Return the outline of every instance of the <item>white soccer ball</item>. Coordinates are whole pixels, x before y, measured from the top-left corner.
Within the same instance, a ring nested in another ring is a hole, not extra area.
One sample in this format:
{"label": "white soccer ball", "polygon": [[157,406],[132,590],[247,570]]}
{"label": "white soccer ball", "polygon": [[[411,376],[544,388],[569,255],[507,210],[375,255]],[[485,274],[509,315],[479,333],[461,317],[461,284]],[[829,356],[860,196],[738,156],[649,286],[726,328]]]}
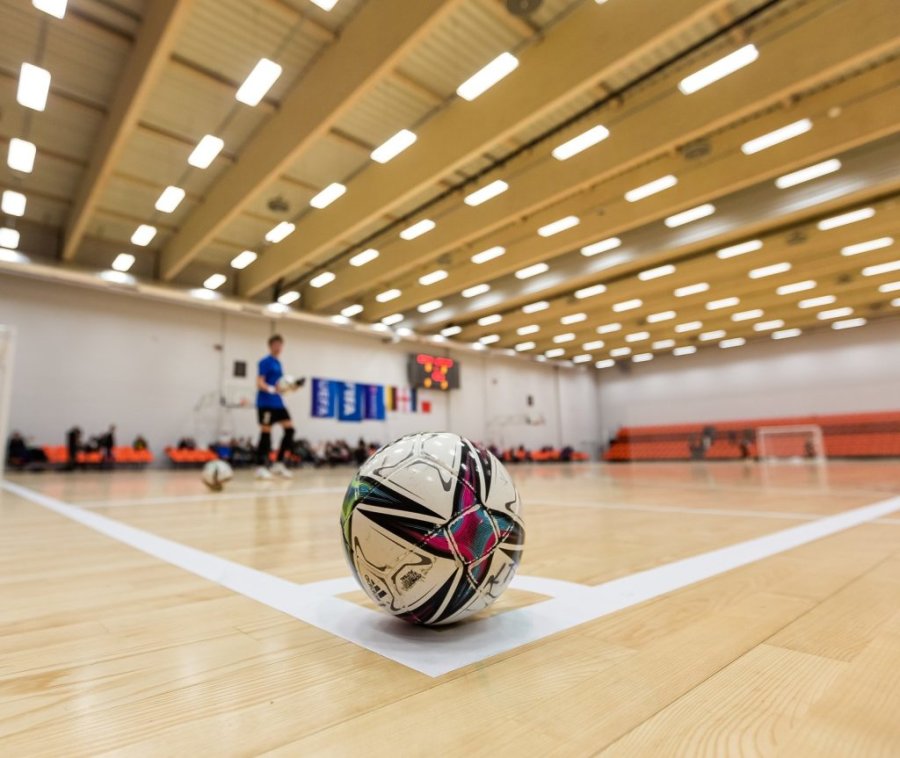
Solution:
{"label": "white soccer ball", "polygon": [[524,537],[520,498],[504,466],[484,448],[452,433],[424,433],[406,436],[382,448],[365,463],[351,482],[343,504],[341,519],[344,549],[353,573],[368,596],[386,612],[413,623],[432,625],[457,622],[491,605],[508,586],[522,557]]}
{"label": "white soccer ball", "polygon": [[277,381],[276,386],[277,391],[282,394],[286,394],[298,390],[296,377],[288,375],[284,375]]}
{"label": "white soccer ball", "polygon": [[213,491],[218,492],[222,490],[225,484],[233,478],[234,473],[232,467],[226,462],[219,459],[207,462],[202,471],[202,480],[207,487]]}

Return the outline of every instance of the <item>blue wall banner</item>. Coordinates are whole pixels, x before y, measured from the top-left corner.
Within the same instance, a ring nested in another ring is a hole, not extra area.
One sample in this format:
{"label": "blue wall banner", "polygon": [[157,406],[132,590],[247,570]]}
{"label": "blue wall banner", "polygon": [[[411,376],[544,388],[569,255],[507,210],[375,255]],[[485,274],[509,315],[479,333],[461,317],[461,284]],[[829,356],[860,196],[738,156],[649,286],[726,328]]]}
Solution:
{"label": "blue wall banner", "polygon": [[341,383],[319,378],[313,378],[312,385],[312,416],[315,418],[333,418],[337,415],[338,393]]}
{"label": "blue wall banner", "polygon": [[377,420],[382,421],[386,419],[385,391],[385,387],[381,385],[363,385],[364,389],[364,408],[363,417],[367,420]]}
{"label": "blue wall banner", "polygon": [[340,401],[338,411],[338,417],[340,421],[351,422],[358,422],[363,420],[363,407],[365,400],[365,386],[359,384],[336,382],[340,389],[339,392]]}

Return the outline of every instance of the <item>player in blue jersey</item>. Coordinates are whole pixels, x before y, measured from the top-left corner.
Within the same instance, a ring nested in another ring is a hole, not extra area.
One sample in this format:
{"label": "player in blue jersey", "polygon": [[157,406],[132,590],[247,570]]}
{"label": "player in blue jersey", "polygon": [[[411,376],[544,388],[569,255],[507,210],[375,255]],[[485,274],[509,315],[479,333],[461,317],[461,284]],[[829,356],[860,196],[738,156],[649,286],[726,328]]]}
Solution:
{"label": "player in blue jersey", "polygon": [[[293,448],[294,430],[290,416],[278,387],[279,381],[284,376],[279,357],[283,349],[284,341],[280,335],[273,335],[268,341],[270,354],[259,362],[257,382],[258,391],[256,403],[260,428],[260,437],[257,449],[257,464],[256,477],[260,479],[271,479],[273,474],[286,478],[293,478],[284,463],[285,454]],[[270,468],[269,461],[271,450],[271,431],[274,424],[281,424],[284,431],[276,461]]]}

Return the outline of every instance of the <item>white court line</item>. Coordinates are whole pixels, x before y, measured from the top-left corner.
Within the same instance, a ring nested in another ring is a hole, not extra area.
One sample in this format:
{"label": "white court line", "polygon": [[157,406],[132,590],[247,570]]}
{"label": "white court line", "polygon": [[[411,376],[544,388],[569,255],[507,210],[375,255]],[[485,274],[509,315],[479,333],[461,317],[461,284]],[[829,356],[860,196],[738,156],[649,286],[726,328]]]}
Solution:
{"label": "white court line", "polygon": [[296,489],[247,490],[236,492],[222,492],[218,493],[210,492],[199,495],[180,495],[100,501],[77,502],[72,504],[81,508],[102,508],[109,507],[114,508],[146,505],[169,504],[178,504],[194,502],[217,502],[221,500],[237,500],[261,497],[282,497],[298,495],[346,493],[347,487],[315,487]]}
{"label": "white court line", "polygon": [[418,628],[334,596],[357,587],[350,577],[303,586],[166,539],[5,481],[4,489],[114,539],[397,662],[434,678],[571,628],[792,549],[900,511],[900,496],[653,568],[591,587],[539,578],[517,577],[511,586],[554,594],[553,599],[485,618],[441,629]]}

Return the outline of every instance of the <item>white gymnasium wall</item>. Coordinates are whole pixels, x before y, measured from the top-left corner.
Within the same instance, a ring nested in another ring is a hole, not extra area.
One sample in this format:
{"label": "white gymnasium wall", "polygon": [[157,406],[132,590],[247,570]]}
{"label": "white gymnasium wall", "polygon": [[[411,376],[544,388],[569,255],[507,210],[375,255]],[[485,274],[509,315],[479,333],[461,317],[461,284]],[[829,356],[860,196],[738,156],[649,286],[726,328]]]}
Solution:
{"label": "white gymnasium wall", "polygon": [[[274,329],[284,334],[287,341],[283,362],[288,373],[401,386],[406,384],[406,354],[418,348],[409,344],[393,345],[353,333],[282,320],[276,321],[186,306],[164,304],[128,295],[3,276],[0,280],[0,322],[18,328],[19,344],[13,388],[11,425],[40,444],[62,443],[65,430],[76,423],[90,436],[117,422],[122,444],[143,433],[157,452],[183,435],[194,435],[202,445],[220,428],[240,435],[255,435],[255,413],[251,409],[224,411],[215,403],[221,389],[252,395],[256,362],[265,352],[265,339]],[[302,435],[317,440],[340,437],[384,441],[408,432],[429,429],[448,429],[488,442],[530,446],[575,444],[594,453],[599,438],[596,383],[592,371],[555,368],[502,357],[458,354],[462,369],[462,389],[448,394],[420,393],[433,404],[432,414],[389,413],[387,422],[344,423],[309,417],[309,387],[290,397],[289,404]],[[230,378],[234,360],[247,361],[250,377],[244,381]],[[543,418],[544,425],[525,424],[526,412]],[[534,406],[525,404],[531,394]]]}
{"label": "white gymnasium wall", "polygon": [[652,362],[633,366],[626,374],[616,368],[600,372],[599,387],[601,434],[611,436],[620,426],[711,421],[801,415],[890,410],[900,409],[900,319],[889,319],[842,332],[829,330],[782,341],[768,340],[729,350],[709,348],[690,356],[658,358]]}

